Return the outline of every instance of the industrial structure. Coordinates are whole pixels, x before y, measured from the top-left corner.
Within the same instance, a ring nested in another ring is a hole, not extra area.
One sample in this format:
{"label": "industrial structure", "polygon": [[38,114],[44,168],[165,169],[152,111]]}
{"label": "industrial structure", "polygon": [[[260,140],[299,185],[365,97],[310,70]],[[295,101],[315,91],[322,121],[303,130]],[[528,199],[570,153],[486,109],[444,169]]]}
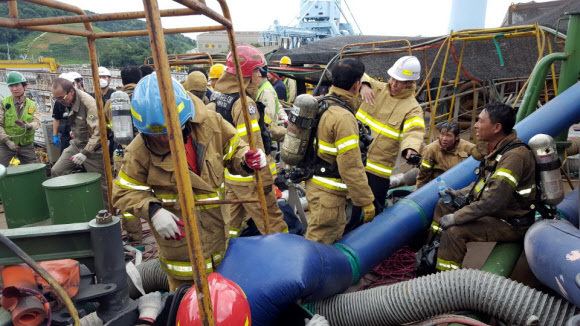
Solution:
{"label": "industrial structure", "polygon": [[[267,30],[262,32],[261,43],[266,46],[275,45],[288,49],[294,48],[326,38],[343,35],[358,35],[362,34],[355,19],[350,10],[346,0],[301,0],[300,12],[293,22],[288,25],[280,25],[276,19],[271,27]],[[357,27],[357,33],[349,21],[348,16],[350,16]],[[346,8],[342,7],[341,2],[344,2]]]}

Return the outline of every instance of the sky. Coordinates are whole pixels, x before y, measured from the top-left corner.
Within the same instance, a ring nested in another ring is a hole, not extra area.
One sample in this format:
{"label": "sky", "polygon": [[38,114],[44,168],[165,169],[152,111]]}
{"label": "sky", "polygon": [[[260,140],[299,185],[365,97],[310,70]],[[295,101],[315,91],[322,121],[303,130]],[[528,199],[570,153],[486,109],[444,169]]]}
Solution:
{"label": "sky", "polygon": [[[447,34],[452,0],[342,0],[343,11],[347,4],[364,35],[418,36],[437,36]],[[231,13],[235,31],[259,31],[266,30],[276,18],[282,25],[290,24],[299,13],[300,0],[229,0],[228,4]],[[131,11],[138,11],[143,10],[142,0],[123,0],[119,1],[107,0],[60,0],[63,2],[73,4],[83,9],[99,13]],[[511,3],[530,2],[527,0],[487,0],[485,28],[499,27],[508,8]],[[216,25],[213,21],[201,16],[189,17],[182,17],[164,18],[162,22],[165,28],[193,26]],[[183,8],[183,6],[170,0],[158,0],[160,9]],[[205,1],[209,7],[221,13],[217,1],[213,0]],[[457,0],[461,1],[484,1],[482,0]],[[187,34],[194,39],[196,34]],[[536,2],[544,2],[550,0],[536,0]]]}

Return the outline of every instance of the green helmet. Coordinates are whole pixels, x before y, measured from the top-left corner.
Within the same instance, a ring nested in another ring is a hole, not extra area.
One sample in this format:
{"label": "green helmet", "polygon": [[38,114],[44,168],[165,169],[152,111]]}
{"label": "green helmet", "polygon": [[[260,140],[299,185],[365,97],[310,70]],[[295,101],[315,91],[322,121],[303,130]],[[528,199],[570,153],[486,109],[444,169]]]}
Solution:
{"label": "green helmet", "polygon": [[12,71],[14,72],[10,72],[7,77],[7,84],[8,86],[20,83],[26,83],[27,81],[25,77],[19,72]]}

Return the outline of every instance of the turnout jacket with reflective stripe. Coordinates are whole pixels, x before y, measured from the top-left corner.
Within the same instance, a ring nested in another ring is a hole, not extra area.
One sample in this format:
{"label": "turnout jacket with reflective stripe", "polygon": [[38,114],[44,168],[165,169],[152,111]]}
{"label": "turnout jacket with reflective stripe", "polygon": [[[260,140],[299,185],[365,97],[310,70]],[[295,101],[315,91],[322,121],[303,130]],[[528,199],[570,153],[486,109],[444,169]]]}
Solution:
{"label": "turnout jacket with reflective stripe", "polygon": [[[364,206],[369,204],[375,199],[368,183],[360,153],[358,124],[354,115],[342,107],[335,105],[329,100],[329,108],[323,113],[319,123],[317,133],[318,143],[318,157],[331,164],[336,162],[341,179],[315,176],[308,181],[314,183],[315,187],[327,192],[343,196],[350,196],[355,206]],[[329,94],[338,96],[356,111],[357,101],[354,95],[345,90],[332,86]]]}
{"label": "turnout jacket with reflective stripe", "polygon": [[[149,221],[149,205],[153,202],[160,203],[181,219],[181,209],[171,153],[162,156],[151,153],[164,154],[170,151],[168,147],[157,145],[150,140],[147,147],[141,134],[127,146],[120,171],[113,186],[112,200],[114,207]],[[197,164],[200,174],[199,176],[190,170],[189,175],[196,201],[215,200],[223,198],[223,192],[220,188],[224,180],[224,170],[226,166],[237,173],[245,173],[242,167],[244,153],[248,148],[247,144],[238,137],[234,128],[217,113],[206,109],[202,101],[191,95],[194,102],[195,110],[194,120],[187,123],[191,130],[190,134],[193,139],[197,157]],[[230,209],[228,205],[196,205],[197,218],[205,259],[209,258],[217,252],[225,250],[226,233],[225,220]],[[158,244],[162,249],[162,254],[165,259],[177,261],[188,261],[186,240],[166,240],[160,237],[154,232]]]}
{"label": "turnout jacket with reflective stripe", "polygon": [[481,173],[475,185],[469,195],[475,201],[455,212],[454,217],[457,224],[463,224],[486,216],[490,216],[502,219],[520,218],[531,212],[530,206],[535,196],[536,189],[535,182],[535,162],[532,152],[524,146],[510,149],[501,156],[498,154],[507,146],[520,141],[515,130],[510,134],[500,141],[491,153],[485,157],[485,165],[491,167],[497,162],[496,170],[492,172],[485,169]]}
{"label": "turnout jacket with reflective stripe", "polygon": [[472,143],[461,138],[453,150],[449,151],[442,148],[438,140],[436,140],[423,149],[422,158],[420,165],[420,170],[417,176],[417,189],[418,189],[430,181],[436,178],[471,155],[472,151],[476,146]]}
{"label": "turnout jacket with reflective stripe", "polygon": [[[246,99],[249,109],[251,124],[251,132],[254,138],[256,149],[260,149],[264,150],[260,129],[258,124],[259,114],[254,100],[246,95]],[[248,132],[245,127],[241,98],[234,102],[231,112],[233,120],[233,124],[237,131],[239,137],[248,143]],[[224,94],[229,94],[239,92],[239,88],[237,84],[235,75],[228,73],[224,73],[215,86],[215,90]],[[243,176],[238,174],[231,170],[226,169],[226,183],[240,185],[256,184],[252,175],[247,175]],[[268,168],[264,168],[260,170],[263,187],[273,185],[274,181],[271,170],[276,165],[270,158],[268,161]],[[209,103],[207,109],[215,111],[215,103]],[[244,81],[247,88],[250,80],[248,76]]]}
{"label": "turnout jacket with reflective stripe", "polygon": [[413,94],[415,86],[407,88],[395,96],[391,96],[388,84],[371,78],[365,74],[362,81],[370,85],[375,95],[375,106],[363,103],[357,113],[357,118],[373,130],[373,141],[368,149],[366,171],[383,178],[389,178],[393,172],[397,156],[402,151],[409,148],[419,152],[425,132],[424,114]]}

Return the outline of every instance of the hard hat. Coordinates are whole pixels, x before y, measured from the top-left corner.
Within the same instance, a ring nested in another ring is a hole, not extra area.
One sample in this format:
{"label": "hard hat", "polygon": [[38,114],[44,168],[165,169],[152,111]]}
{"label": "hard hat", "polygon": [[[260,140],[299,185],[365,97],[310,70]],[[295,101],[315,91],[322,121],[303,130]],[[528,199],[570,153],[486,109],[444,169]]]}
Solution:
{"label": "hard hat", "polygon": [[280,61],[280,64],[285,64],[290,65],[292,64],[291,59],[287,56],[283,56]]}
{"label": "hard hat", "polygon": [[72,73],[62,73],[57,77],[60,78],[65,79],[71,82],[74,82],[74,79],[72,75],[70,74]]}
{"label": "hard hat", "polygon": [[[145,134],[166,134],[167,130],[163,110],[157,77],[155,72],[140,80],[134,90],[131,103],[131,111],[135,127],[141,132]],[[172,79],[172,81],[177,109],[181,125],[193,117],[194,111],[194,107],[191,99],[182,86],[178,81]]]}
{"label": "hard hat", "polygon": [[25,83],[27,82],[26,78],[19,72],[13,71],[7,75],[7,84],[8,86],[21,83]]}
{"label": "hard hat", "polygon": [[225,65],[221,64],[215,64],[210,68],[209,73],[209,79],[219,79],[222,75],[226,67]]}
{"label": "hard hat", "polygon": [[393,66],[387,71],[390,76],[395,79],[401,81],[409,81],[418,80],[420,77],[421,66],[419,60],[414,56],[403,56],[397,60]]}
{"label": "hard hat", "polygon": [[111,74],[110,72],[107,68],[103,67],[99,67],[98,70],[98,75],[101,76],[109,76],[110,78]]}
{"label": "hard hat", "polygon": [[184,83],[183,82],[183,87],[188,91],[206,91],[207,85],[207,80],[205,76],[202,72],[198,71],[192,71],[187,77]]}
{"label": "hard hat", "polygon": [[[255,69],[266,65],[266,61],[263,53],[253,46],[249,45],[241,44],[236,46],[237,48],[242,75],[244,77],[250,77]],[[234,62],[232,56],[231,50],[226,57],[226,67],[225,71],[232,74],[236,74]]]}
{"label": "hard hat", "polygon": [[[208,276],[208,281],[215,322],[216,326],[234,325],[247,326],[251,326],[251,315],[248,301],[244,293],[238,285],[230,280],[223,278],[219,273],[213,273]],[[179,307],[176,318],[176,325],[185,326],[193,326],[202,325],[198,306],[196,288],[192,287],[183,298]]]}
{"label": "hard hat", "polygon": [[69,74],[73,80],[81,79],[83,78],[82,75],[81,75],[77,72],[70,72]]}

